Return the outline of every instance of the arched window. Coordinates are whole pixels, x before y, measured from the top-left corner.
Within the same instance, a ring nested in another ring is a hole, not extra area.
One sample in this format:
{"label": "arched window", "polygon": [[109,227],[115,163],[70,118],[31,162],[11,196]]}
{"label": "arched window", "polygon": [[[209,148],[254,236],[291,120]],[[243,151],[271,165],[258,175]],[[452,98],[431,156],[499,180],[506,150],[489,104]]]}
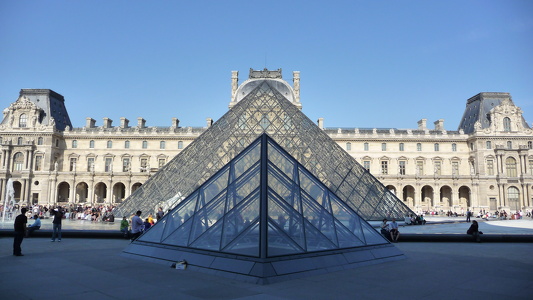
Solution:
{"label": "arched window", "polygon": [[22,145],[23,143],[23,138],[22,137],[18,137],[17,141],[17,145]]}
{"label": "arched window", "polygon": [[507,176],[510,177],[517,177],[517,169],[516,160],[512,157],[508,157],[506,160],[506,164]]}
{"label": "arched window", "polygon": [[95,143],[94,140],[91,140],[89,146],[89,148],[94,148],[95,147]]}
{"label": "arched window", "polygon": [[147,149],[148,147],[148,142],[147,141],[143,141],[142,143],[142,147],[143,149]]}
{"label": "arched window", "polygon": [[364,151],[369,151],[369,143],[366,143],[365,141],[364,146]]}
{"label": "arched window", "polygon": [[107,147],[108,149],[112,148],[112,141],[110,140],[108,141],[107,142]]}
{"label": "arched window", "polygon": [[73,140],[72,143],[72,148],[77,148],[77,140]]}
{"label": "arched window", "polygon": [[510,118],[506,117],[503,119],[503,123],[504,131],[509,132],[511,131],[511,122]]}
{"label": "arched window", "polygon": [[43,145],[43,138],[41,137],[39,137],[37,141],[38,146],[39,145]]}
{"label": "arched window", "polygon": [[13,171],[21,171],[23,168],[24,161],[24,157],[22,153],[21,152],[17,152],[14,156],[13,161]]}
{"label": "arched window", "polygon": [[434,146],[434,151],[437,151],[438,152],[440,148],[439,143],[435,143]]}
{"label": "arched window", "polygon": [[165,141],[160,141],[160,149],[165,149],[166,144]]}
{"label": "arched window", "polygon": [[347,143],[346,144],[346,149],[347,151],[351,151],[351,143],[349,142]]}
{"label": "arched window", "polygon": [[511,207],[511,210],[517,210],[519,206],[519,192],[518,188],[512,186],[508,188],[508,194],[507,194],[510,207]]}
{"label": "arched window", "polygon": [[21,114],[19,118],[19,127],[23,128],[27,127],[27,118],[26,114]]}

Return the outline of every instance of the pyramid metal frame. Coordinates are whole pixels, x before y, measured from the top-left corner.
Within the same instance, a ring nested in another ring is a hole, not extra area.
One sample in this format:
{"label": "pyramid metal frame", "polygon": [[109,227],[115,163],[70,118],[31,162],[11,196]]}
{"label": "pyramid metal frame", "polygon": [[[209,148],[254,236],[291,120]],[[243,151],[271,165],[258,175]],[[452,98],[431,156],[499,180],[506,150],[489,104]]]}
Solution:
{"label": "pyramid metal frame", "polygon": [[166,210],[173,208],[231,160],[261,134],[266,133],[286,150],[294,158],[366,220],[379,220],[386,217],[402,218],[406,215],[413,214],[411,210],[363,167],[283,95],[275,87],[277,82],[273,79],[258,79],[253,82],[256,87],[223,116],[152,177],[115,210],[115,216],[129,216],[139,209],[146,213],[154,213],[160,206]]}
{"label": "pyramid metal frame", "polygon": [[[186,260],[192,268],[204,271],[216,271],[226,275],[237,276],[242,280],[258,283],[266,283],[322,272],[334,267],[350,267],[387,260],[401,258],[402,254],[323,184],[266,134],[262,135],[183,201],[178,206],[127,248],[124,252],[130,256],[147,258],[162,262],[170,262],[174,260]],[[281,262],[290,262],[288,267]],[[229,258],[233,263],[227,264]]]}

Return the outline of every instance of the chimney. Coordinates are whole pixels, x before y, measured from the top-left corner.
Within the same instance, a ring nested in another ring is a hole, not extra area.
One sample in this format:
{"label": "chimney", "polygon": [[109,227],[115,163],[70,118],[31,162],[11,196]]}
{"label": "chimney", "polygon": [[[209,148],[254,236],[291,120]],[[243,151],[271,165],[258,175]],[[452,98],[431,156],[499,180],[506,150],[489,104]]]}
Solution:
{"label": "chimney", "polygon": [[426,130],[427,128],[426,123],[427,125],[427,119],[420,119],[422,120],[418,121],[418,130]]}
{"label": "chimney", "polygon": [[122,117],[120,118],[121,122],[120,127],[123,128],[128,128],[129,122],[129,120],[124,117]]}
{"label": "chimney", "polygon": [[238,71],[232,71],[232,76],[231,80],[232,90],[231,102],[233,102],[235,98],[236,92],[238,88]]}
{"label": "chimney", "polygon": [[318,127],[321,129],[324,129],[324,118],[319,118],[317,122],[318,123]]}
{"label": "chimney", "polygon": [[212,126],[213,122],[212,118],[208,118],[206,119],[207,127],[208,128],[210,128]]}
{"label": "chimney", "polygon": [[145,128],[145,126],[146,120],[141,117],[139,117],[138,119],[137,117],[138,123],[138,128]]}
{"label": "chimney", "polygon": [[103,120],[103,127],[106,128],[111,128],[112,126],[112,122],[114,122],[110,119],[106,117],[104,117]]}
{"label": "chimney", "polygon": [[444,127],[444,119],[440,119],[434,122],[435,128],[435,130],[439,131],[443,131],[445,130]]}
{"label": "chimney", "polygon": [[175,118],[172,118],[172,123],[171,127],[174,128],[178,128],[179,126],[179,121],[180,123],[179,119]]}
{"label": "chimney", "polygon": [[94,128],[95,126],[95,122],[97,122],[93,119],[89,117],[87,117],[86,120],[86,128]]}

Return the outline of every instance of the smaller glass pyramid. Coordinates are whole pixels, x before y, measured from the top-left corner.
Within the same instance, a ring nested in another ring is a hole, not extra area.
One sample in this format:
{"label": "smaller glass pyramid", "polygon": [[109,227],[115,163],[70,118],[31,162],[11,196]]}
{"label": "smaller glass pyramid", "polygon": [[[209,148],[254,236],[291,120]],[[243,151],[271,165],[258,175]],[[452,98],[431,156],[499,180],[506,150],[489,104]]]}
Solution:
{"label": "smaller glass pyramid", "polygon": [[352,209],[332,192],[265,133],[264,133],[184,200],[160,221],[139,238],[138,242],[175,246],[262,258],[301,254],[312,252],[334,250],[389,243]]}

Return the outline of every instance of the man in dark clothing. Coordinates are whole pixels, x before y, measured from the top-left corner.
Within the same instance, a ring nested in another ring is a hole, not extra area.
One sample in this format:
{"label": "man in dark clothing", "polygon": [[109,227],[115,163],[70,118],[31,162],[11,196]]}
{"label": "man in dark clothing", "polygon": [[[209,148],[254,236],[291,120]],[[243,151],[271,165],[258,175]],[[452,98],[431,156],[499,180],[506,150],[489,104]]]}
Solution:
{"label": "man in dark clothing", "polygon": [[62,209],[60,205],[57,208],[53,210],[54,219],[53,220],[53,233],[52,237],[51,242],[55,242],[56,235],[58,238],[58,242],[61,242],[61,233],[62,219],[64,214]]}
{"label": "man in dark clothing", "polygon": [[22,208],[21,210],[21,214],[16,217],[14,224],[14,232],[13,255],[16,256],[23,256],[22,252],[21,251],[21,244],[25,235],[26,235],[26,229],[27,219],[26,214],[25,216],[27,210],[26,208]]}

